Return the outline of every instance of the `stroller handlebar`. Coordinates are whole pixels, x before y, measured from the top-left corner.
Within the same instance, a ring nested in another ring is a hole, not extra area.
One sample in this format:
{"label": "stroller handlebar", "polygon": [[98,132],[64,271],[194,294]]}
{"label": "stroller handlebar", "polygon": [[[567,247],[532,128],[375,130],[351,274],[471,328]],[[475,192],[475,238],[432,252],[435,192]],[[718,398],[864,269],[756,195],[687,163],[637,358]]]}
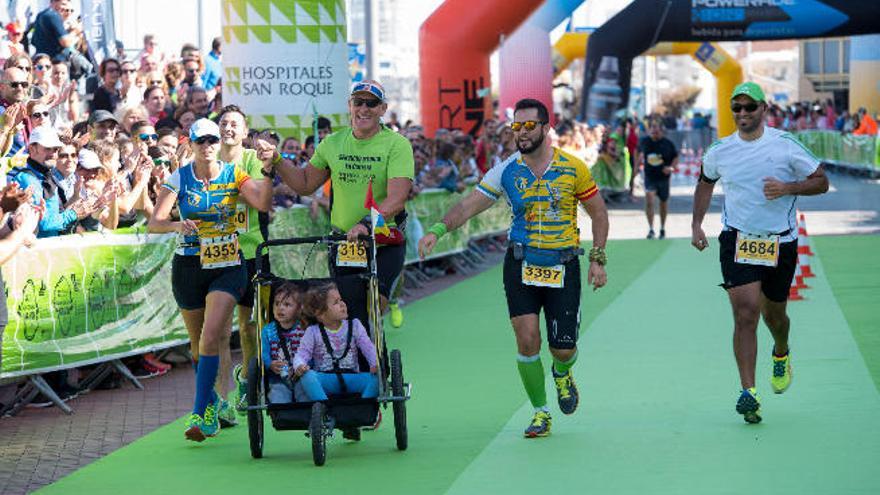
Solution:
{"label": "stroller handlebar", "polygon": [[[281,239],[271,239],[263,242],[258,245],[256,251],[256,271],[258,275],[262,272],[263,251],[270,247],[290,245],[313,244],[320,243],[329,244],[347,241],[347,236],[343,233],[337,234],[330,234],[323,236],[296,237]],[[368,248],[372,245],[372,237],[368,235],[359,235],[358,240],[367,244]]]}

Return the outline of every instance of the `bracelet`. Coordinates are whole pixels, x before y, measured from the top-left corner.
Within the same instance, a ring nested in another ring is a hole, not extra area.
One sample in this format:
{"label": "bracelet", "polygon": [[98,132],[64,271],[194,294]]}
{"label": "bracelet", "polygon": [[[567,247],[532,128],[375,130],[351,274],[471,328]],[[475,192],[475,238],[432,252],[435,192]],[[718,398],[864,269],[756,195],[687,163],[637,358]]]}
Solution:
{"label": "bracelet", "polygon": [[607,255],[605,252],[604,248],[598,247],[593,247],[589,252],[589,262],[595,262],[600,265],[603,266],[607,264]]}
{"label": "bracelet", "polygon": [[280,154],[276,153],[271,162],[273,166],[278,165],[282,163],[282,158]]}
{"label": "bracelet", "polygon": [[273,179],[275,178],[277,174],[274,168],[273,168],[268,171],[261,169],[261,172],[264,177],[267,177]]}
{"label": "bracelet", "polygon": [[448,228],[446,224],[441,221],[434,224],[428,229],[427,228],[428,232],[432,233],[436,236],[438,240],[444,236],[448,232]]}

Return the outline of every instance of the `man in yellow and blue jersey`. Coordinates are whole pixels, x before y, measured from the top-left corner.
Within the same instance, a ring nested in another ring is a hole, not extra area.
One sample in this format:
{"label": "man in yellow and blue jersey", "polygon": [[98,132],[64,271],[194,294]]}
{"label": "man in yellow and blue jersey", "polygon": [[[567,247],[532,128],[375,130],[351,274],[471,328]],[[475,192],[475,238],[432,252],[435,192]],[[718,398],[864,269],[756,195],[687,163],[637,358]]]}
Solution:
{"label": "man in yellow and blue jersey", "polygon": [[577,408],[579,396],[571,370],[577,358],[577,343],[580,314],[581,277],[579,256],[582,252],[577,222],[577,206],[582,204],[592,220],[593,246],[589,254],[590,261],[587,282],[597,289],[605,285],[607,278],[604,267],[607,258],[604,251],[608,230],[607,210],[586,164],[579,159],[551,145],[548,136],[550,130],[548,110],[540,101],[525,98],[516,104],[513,121],[510,125],[515,134],[518,152],[490,170],[472,193],[449,210],[442,221],[432,226],[419,243],[419,253],[423,258],[431,252],[439,238],[491,206],[503,195],[512,209],[512,222],[508,233],[509,245],[504,262],[503,279],[510,317],[518,348],[518,368],[525,390],[536,412],[524,434],[528,438],[548,436],[551,424],[544,385],[544,370],[540,357],[541,341],[539,315],[543,308],[559,407],[564,414],[572,414]]}

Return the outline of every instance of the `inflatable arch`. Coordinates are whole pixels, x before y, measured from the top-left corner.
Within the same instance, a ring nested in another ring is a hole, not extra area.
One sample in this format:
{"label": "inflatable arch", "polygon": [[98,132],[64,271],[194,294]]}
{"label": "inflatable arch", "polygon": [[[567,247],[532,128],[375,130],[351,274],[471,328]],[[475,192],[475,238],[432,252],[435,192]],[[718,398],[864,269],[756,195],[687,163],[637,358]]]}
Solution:
{"label": "inflatable arch", "polygon": [[552,90],[553,78],[550,39],[550,32],[576,10],[585,0],[547,0],[517,31],[503,41],[500,50],[500,109],[513,108],[518,100],[526,97],[538,99],[549,109],[553,109],[553,95]]}
{"label": "inflatable arch", "polygon": [[[586,56],[581,114],[589,121],[608,121],[618,109],[626,107],[629,94],[632,59],[659,42],[707,42],[828,37],[880,33],[880,1],[825,0],[746,1],[738,2],[710,0],[635,0],[591,34]],[[695,54],[696,58],[710,60],[721,53],[710,44],[701,44]],[[724,64],[712,63],[722,69]],[[729,106],[727,101],[719,109]],[[719,136],[725,135],[719,127]]]}
{"label": "inflatable arch", "polygon": [[512,33],[537,8],[542,4],[544,0],[446,0],[420,27],[420,104],[421,120],[427,135],[433,136],[438,128],[461,129],[475,136],[480,131],[483,121],[492,114],[490,59],[492,52],[498,47],[500,38],[505,33]]}
{"label": "inflatable arch", "polygon": [[[735,86],[743,80],[741,65],[722,48],[716,43],[705,42],[701,43],[693,42],[662,42],[649,49],[644,55],[660,56],[665,55],[690,55],[716,77],[717,86],[716,97],[718,112],[718,136],[725,136],[735,131],[735,125],[729,105],[729,97]],[[574,60],[586,57],[589,34],[584,32],[568,32],[563,35],[554,46],[553,53],[553,69],[556,76],[562,71]]]}

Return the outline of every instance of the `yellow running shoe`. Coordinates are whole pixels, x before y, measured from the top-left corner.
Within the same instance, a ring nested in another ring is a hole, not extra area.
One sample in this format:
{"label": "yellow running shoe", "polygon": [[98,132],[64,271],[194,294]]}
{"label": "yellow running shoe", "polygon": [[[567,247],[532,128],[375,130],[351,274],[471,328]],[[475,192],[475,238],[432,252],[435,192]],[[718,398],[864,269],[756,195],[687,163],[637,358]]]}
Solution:
{"label": "yellow running shoe", "polygon": [[531,423],[524,432],[524,436],[527,438],[545,437],[550,434],[551,422],[551,417],[549,413],[544,411],[537,411],[534,415]]}
{"label": "yellow running shoe", "polygon": [[774,354],[772,357],[773,367],[772,374],[770,380],[773,391],[777,394],[782,394],[788,389],[792,381],[792,369],[790,361],[790,350],[784,357],[778,357]]}
{"label": "yellow running shoe", "polygon": [[392,303],[389,305],[390,311],[390,319],[391,323],[394,328],[399,328],[403,323],[404,319],[404,315],[398,303]]}

